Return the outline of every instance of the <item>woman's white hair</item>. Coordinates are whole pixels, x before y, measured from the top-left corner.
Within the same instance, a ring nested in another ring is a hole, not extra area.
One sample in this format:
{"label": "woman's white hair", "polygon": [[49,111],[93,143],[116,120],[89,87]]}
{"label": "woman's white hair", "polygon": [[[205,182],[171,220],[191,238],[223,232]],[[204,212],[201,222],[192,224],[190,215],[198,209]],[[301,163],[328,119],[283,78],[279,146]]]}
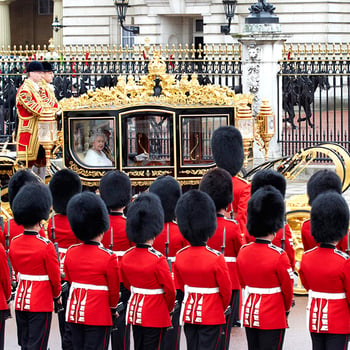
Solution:
{"label": "woman's white hair", "polygon": [[101,136],[102,138],[103,136],[105,143],[107,140],[106,136],[103,132],[99,131],[95,131],[97,132],[93,132],[89,139],[90,146],[91,144],[92,146],[97,137]]}

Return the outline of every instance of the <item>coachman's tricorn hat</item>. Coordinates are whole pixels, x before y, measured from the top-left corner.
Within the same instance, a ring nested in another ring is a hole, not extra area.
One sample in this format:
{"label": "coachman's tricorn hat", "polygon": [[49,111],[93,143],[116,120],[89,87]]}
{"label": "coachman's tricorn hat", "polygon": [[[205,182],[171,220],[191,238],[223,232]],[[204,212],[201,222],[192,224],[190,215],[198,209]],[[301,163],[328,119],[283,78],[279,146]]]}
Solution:
{"label": "coachman's tricorn hat", "polygon": [[49,186],[53,199],[53,208],[55,212],[66,216],[66,211],[67,205],[70,199],[76,194],[80,193],[82,190],[82,186],[80,178],[75,172],[69,169],[62,169],[55,173],[50,181]]}
{"label": "coachman's tricorn hat", "polygon": [[108,211],[106,206],[102,199],[94,193],[86,191],[73,196],[68,203],[67,208],[67,215],[69,223],[73,232],[78,239],[82,241],[88,241],[107,231],[110,225]]}
{"label": "coachman's tricorn hat", "polygon": [[248,203],[247,218],[247,227],[249,234],[255,237],[263,237],[269,234],[276,232],[283,227],[284,221],[284,213],[285,211],[284,200],[280,192],[275,187],[268,185],[257,190],[251,197]]}
{"label": "coachman's tricorn hat", "polygon": [[179,228],[184,238],[193,246],[201,246],[205,245],[208,239],[214,235],[217,226],[216,211],[214,202],[207,193],[197,190],[190,190],[183,195],[178,201],[175,212]]}
{"label": "coachman's tricorn hat", "polygon": [[265,169],[257,172],[254,176],[251,183],[251,195],[257,191],[258,189],[267,185],[270,185],[274,187],[278,190],[279,190],[284,199],[285,195],[286,189],[286,181],[283,175],[278,172],[271,169]]}
{"label": "coachman's tricorn hat", "polygon": [[30,183],[22,187],[14,198],[12,206],[12,210],[14,215],[14,219],[17,224],[26,227],[34,226],[35,225],[43,220],[47,220],[49,216],[50,211],[52,204],[52,197],[48,186],[38,182],[39,183]]}
{"label": "coachman's tricorn hat", "polygon": [[342,192],[342,184],[340,179],[338,175],[333,171],[326,169],[317,172],[313,174],[310,178],[307,183],[307,192],[309,199],[309,205],[313,206],[312,205],[313,201],[318,195],[327,191],[334,191],[339,194],[343,193]]}
{"label": "coachman's tricorn hat", "polygon": [[164,222],[164,214],[161,202],[158,196],[152,193],[142,193],[131,203],[128,209],[126,225],[126,233],[129,240],[135,243],[144,243],[149,240],[155,238],[163,230]]}
{"label": "coachman's tricorn hat", "polygon": [[339,194],[333,191],[334,192],[326,192],[317,196],[312,203],[311,216],[311,235],[315,238],[316,242],[321,243],[321,242],[328,243],[339,241],[347,234],[349,227],[349,208],[344,198]]}
{"label": "coachman's tricorn hat", "polygon": [[38,61],[31,61],[26,67],[26,71],[27,73],[32,72],[44,72],[44,68],[42,63]]}
{"label": "coachman's tricorn hat", "polygon": [[124,173],[118,170],[110,171],[105,174],[100,181],[100,185],[99,189],[101,197],[105,203],[108,209],[119,209],[124,207],[130,202],[131,198],[131,182],[129,177]]}
{"label": "coachman's tricorn hat", "polygon": [[213,133],[211,143],[213,156],[217,166],[226,170],[233,176],[237,175],[237,173],[241,170],[244,160],[244,156],[242,136],[239,130],[233,126],[223,126],[216,129]]}
{"label": "coachman's tricorn hat", "polygon": [[176,179],[171,176],[160,176],[153,182],[149,188],[149,192],[156,194],[160,198],[161,202],[164,212],[164,223],[170,222],[175,219],[175,208],[178,201],[182,193],[181,187],[179,183]]}
{"label": "coachman's tricorn hat", "polygon": [[38,183],[41,181],[39,177],[29,170],[19,170],[13,175],[11,177],[8,184],[8,195],[10,207],[12,208],[12,204],[15,197],[21,188],[25,185],[31,183]]}
{"label": "coachman's tricorn hat", "polygon": [[229,172],[224,169],[220,168],[216,168],[207,172],[203,177],[199,185],[199,190],[205,192],[211,197],[214,202],[217,211],[224,209],[233,201],[233,190],[232,177]]}

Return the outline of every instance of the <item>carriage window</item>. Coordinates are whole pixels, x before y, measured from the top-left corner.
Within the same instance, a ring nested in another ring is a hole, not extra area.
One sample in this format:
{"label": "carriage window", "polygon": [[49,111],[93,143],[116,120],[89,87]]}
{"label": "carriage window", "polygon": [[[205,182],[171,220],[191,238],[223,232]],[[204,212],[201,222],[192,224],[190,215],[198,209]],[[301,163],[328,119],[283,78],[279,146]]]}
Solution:
{"label": "carriage window", "polygon": [[211,138],[214,130],[217,128],[228,124],[228,116],[186,116],[181,119],[181,145],[182,165],[201,164],[209,164],[214,162],[211,149]]}
{"label": "carriage window", "polygon": [[114,131],[114,121],[111,119],[86,119],[84,120],[81,119],[77,120],[71,120],[71,138],[72,150],[75,157],[80,163],[87,167],[113,167],[115,163]]}
{"label": "carriage window", "polygon": [[162,114],[158,115],[154,114],[137,114],[123,119],[123,146],[125,147],[123,151],[123,166],[166,166],[171,165],[170,157],[171,155],[172,129],[172,115],[168,114]]}

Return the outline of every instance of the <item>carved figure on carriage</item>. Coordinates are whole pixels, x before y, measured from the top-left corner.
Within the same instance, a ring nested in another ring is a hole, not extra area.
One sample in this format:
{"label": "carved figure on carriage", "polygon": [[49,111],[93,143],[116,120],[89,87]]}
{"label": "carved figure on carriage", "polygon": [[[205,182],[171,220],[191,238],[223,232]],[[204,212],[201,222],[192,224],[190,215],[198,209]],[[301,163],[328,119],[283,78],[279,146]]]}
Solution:
{"label": "carved figure on carriage", "polygon": [[305,113],[305,117],[298,116],[298,122],[306,121],[312,129],[313,125],[311,119],[312,115],[311,106],[314,101],[314,96],[315,92],[318,87],[323,90],[328,90],[330,86],[327,75],[285,75],[282,79],[282,106],[284,110],[288,115],[284,120],[290,124],[294,130],[295,128],[294,119],[295,115],[294,106],[298,106],[299,109],[303,108]]}

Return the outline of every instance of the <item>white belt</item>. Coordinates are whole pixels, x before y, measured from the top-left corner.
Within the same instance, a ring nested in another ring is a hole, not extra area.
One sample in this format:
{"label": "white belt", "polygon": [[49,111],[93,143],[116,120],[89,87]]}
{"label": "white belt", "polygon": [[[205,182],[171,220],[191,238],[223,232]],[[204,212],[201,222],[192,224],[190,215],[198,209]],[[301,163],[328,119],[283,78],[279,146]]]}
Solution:
{"label": "white belt", "polygon": [[164,294],[164,290],[163,288],[155,289],[151,289],[139,288],[131,286],[131,293],[138,294],[149,295],[153,295]]}
{"label": "white belt", "polygon": [[262,294],[260,295],[267,294],[273,294],[281,292],[281,288],[280,287],[266,288],[258,288],[246,286],[245,288],[245,292],[249,294]]}
{"label": "white belt", "polygon": [[72,282],[71,286],[73,290],[74,289],[80,289],[91,290],[95,290],[108,291],[108,286],[100,285],[86,284],[82,283]]}
{"label": "white belt", "polygon": [[344,299],[346,298],[346,294],[344,292],[340,293],[333,293],[317,292],[310,290],[309,291],[309,298],[321,299],[334,300]]}
{"label": "white belt", "polygon": [[224,257],[226,262],[236,262],[236,257],[225,257],[227,256]]}
{"label": "white belt", "polygon": [[126,251],[113,251],[113,252],[116,256],[120,257],[124,255]]}
{"label": "white belt", "polygon": [[184,287],[184,292],[187,293],[207,294],[214,294],[219,293],[219,287],[209,288],[193,287],[186,285]]}
{"label": "white belt", "polygon": [[176,257],[169,257],[166,259],[173,263],[175,262]]}
{"label": "white belt", "polygon": [[68,249],[66,248],[60,248],[59,246],[58,250],[60,254],[61,253],[65,254],[66,253]]}
{"label": "white belt", "polygon": [[49,276],[47,275],[31,275],[18,273],[18,278],[19,280],[34,281],[49,281]]}

